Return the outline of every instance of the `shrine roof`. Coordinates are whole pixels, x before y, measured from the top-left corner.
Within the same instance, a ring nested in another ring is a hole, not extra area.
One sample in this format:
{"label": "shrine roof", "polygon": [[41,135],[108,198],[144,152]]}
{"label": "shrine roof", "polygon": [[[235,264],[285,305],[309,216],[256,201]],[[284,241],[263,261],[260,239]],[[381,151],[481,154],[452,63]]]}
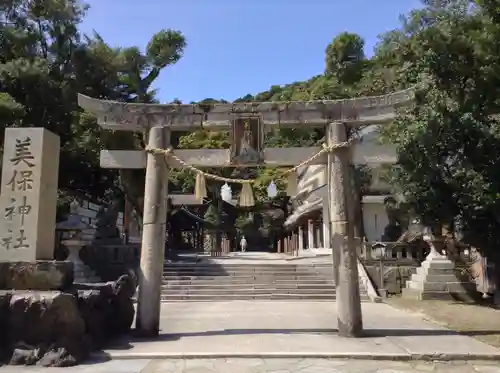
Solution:
{"label": "shrine roof", "polygon": [[312,213],[323,209],[323,199],[322,197],[313,201],[304,203],[297,207],[292,214],[288,216],[288,217],[284,223],[284,226],[287,228],[295,226],[300,219],[305,217]]}
{"label": "shrine roof", "polygon": [[414,97],[414,89],[410,88],[385,95],[333,100],[270,102],[203,103],[193,104],[156,104],[128,103],[92,98],[79,93],[78,98],[79,106],[97,116],[101,126],[112,129],[133,131],[142,130],[155,125],[163,125],[168,126],[175,130],[186,130],[207,127],[225,129],[229,127],[231,121],[239,117],[260,116],[263,122],[273,125],[291,125],[296,126],[301,123],[312,125],[324,125],[331,121],[340,120],[351,122],[362,120],[374,122],[381,121],[386,121],[394,116],[394,107],[405,105],[412,101]]}
{"label": "shrine roof", "polygon": [[174,225],[176,229],[183,229],[181,228],[187,229],[196,227],[198,223],[201,226],[208,228],[214,228],[215,226],[214,224],[204,219],[193,213],[184,207],[180,207],[175,209],[172,213],[170,217],[170,223]]}

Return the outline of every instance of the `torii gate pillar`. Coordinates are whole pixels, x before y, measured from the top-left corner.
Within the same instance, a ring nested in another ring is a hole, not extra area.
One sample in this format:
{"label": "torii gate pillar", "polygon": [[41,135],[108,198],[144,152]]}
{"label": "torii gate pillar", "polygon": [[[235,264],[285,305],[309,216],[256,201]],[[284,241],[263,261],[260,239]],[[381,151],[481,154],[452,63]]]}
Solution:
{"label": "torii gate pillar", "polygon": [[[351,151],[347,146],[331,150],[328,155],[328,184],[330,227],[334,270],[335,274],[338,327],[339,335],[345,337],[359,337],[363,328],[357,262],[357,254],[354,240],[353,201],[350,191],[350,171],[349,160]],[[345,123],[335,122],[329,125],[327,131],[328,145],[333,146],[345,142],[347,138]]]}
{"label": "torii gate pillar", "polygon": [[[148,153],[147,158],[142,239],[139,278],[139,285],[136,328],[141,336],[150,337],[158,336],[159,332],[161,305],[161,290],[166,238],[166,221],[168,190],[168,167],[164,154],[156,154]],[[169,146],[170,136],[170,128],[162,127],[152,127],[149,133],[148,144],[149,148],[165,149]]]}

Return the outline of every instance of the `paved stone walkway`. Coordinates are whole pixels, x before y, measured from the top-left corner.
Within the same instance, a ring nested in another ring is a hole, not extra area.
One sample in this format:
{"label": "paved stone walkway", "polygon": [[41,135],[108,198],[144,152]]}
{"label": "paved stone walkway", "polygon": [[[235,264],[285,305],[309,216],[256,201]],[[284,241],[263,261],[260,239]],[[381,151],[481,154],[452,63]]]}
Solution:
{"label": "paved stone walkway", "polygon": [[[74,368],[0,367],[0,373],[60,372],[77,373],[391,373],[408,372],[465,373],[500,373],[500,362],[472,360],[468,361],[438,362],[410,361],[389,361],[390,358],[408,359],[431,354],[446,356],[460,355],[462,359],[471,359],[469,355],[500,358],[500,350],[466,336],[459,335],[439,326],[425,321],[420,317],[397,310],[385,304],[363,303],[365,337],[356,339],[338,337],[335,329],[336,323],[335,302],[281,302],[235,301],[231,302],[202,302],[162,303],[162,335],[157,339],[149,341],[123,341],[105,351],[106,355],[118,359],[104,362],[91,362]],[[341,359],[349,356],[361,357],[365,359]]]}
{"label": "paved stone walkway", "polygon": [[346,360],[322,359],[206,359],[170,360],[124,360],[110,361],[98,364],[90,364],[69,368],[9,367],[0,367],[0,373],[57,373],[65,372],[70,373],[405,373],[420,372],[451,373],[500,373],[500,364],[492,362],[473,361],[465,362],[409,362],[387,361]]}
{"label": "paved stone walkway", "polygon": [[472,354],[477,358],[486,358],[494,355],[500,357],[500,350],[466,336],[456,334],[445,328],[424,321],[421,317],[398,310],[386,304],[363,302],[363,319],[366,336],[356,339],[339,337],[336,330],[337,322],[335,302],[290,301],[233,301],[229,302],[193,302],[163,303],[161,314],[161,336],[151,341],[125,340],[110,347],[105,353],[114,358],[128,358],[141,359],[182,357],[211,358],[289,357],[342,358],[361,355],[367,357],[409,357],[445,355],[453,355],[461,360]]}

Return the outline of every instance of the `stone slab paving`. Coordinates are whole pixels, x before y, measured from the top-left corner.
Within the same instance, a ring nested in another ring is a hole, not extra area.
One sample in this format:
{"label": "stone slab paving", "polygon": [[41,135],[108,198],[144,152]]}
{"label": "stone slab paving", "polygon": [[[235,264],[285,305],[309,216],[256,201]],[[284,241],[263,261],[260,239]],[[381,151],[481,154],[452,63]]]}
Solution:
{"label": "stone slab paving", "polygon": [[369,358],[404,359],[424,357],[466,359],[489,359],[493,357],[500,360],[500,350],[469,337],[456,334],[438,325],[427,322],[419,317],[380,303],[362,303],[366,335],[362,338],[354,339],[338,337],[336,329],[336,302],[287,301],[234,301],[229,302],[211,302],[163,303],[161,313],[161,337],[150,341],[130,340],[119,341],[104,352],[113,359],[192,357],[200,358],[251,357],[292,357]]}
{"label": "stone slab paving", "polygon": [[330,359],[302,359],[298,358],[290,359],[238,359],[232,358],[228,359],[180,359],[136,360],[117,360],[68,368],[14,367],[0,367],[0,373],[33,373],[37,372],[52,373],[60,372],[75,373],[411,373],[424,372],[447,373],[500,373],[500,365],[494,362],[486,361],[421,362],[417,361],[408,362],[388,361],[373,361]]}

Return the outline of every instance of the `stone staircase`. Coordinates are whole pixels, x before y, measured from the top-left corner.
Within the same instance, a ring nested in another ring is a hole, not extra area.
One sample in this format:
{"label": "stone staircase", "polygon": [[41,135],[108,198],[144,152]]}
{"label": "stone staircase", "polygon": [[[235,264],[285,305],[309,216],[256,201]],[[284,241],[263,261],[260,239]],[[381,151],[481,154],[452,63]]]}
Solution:
{"label": "stone staircase", "polygon": [[[162,289],[162,301],[217,301],[240,300],[334,300],[336,296],[334,283],[332,265],[328,263],[307,263],[297,264],[287,263],[273,264],[269,263],[227,264],[200,262],[202,263],[170,263],[165,265],[164,270]],[[363,301],[369,299],[364,288],[361,285],[361,292]]]}

